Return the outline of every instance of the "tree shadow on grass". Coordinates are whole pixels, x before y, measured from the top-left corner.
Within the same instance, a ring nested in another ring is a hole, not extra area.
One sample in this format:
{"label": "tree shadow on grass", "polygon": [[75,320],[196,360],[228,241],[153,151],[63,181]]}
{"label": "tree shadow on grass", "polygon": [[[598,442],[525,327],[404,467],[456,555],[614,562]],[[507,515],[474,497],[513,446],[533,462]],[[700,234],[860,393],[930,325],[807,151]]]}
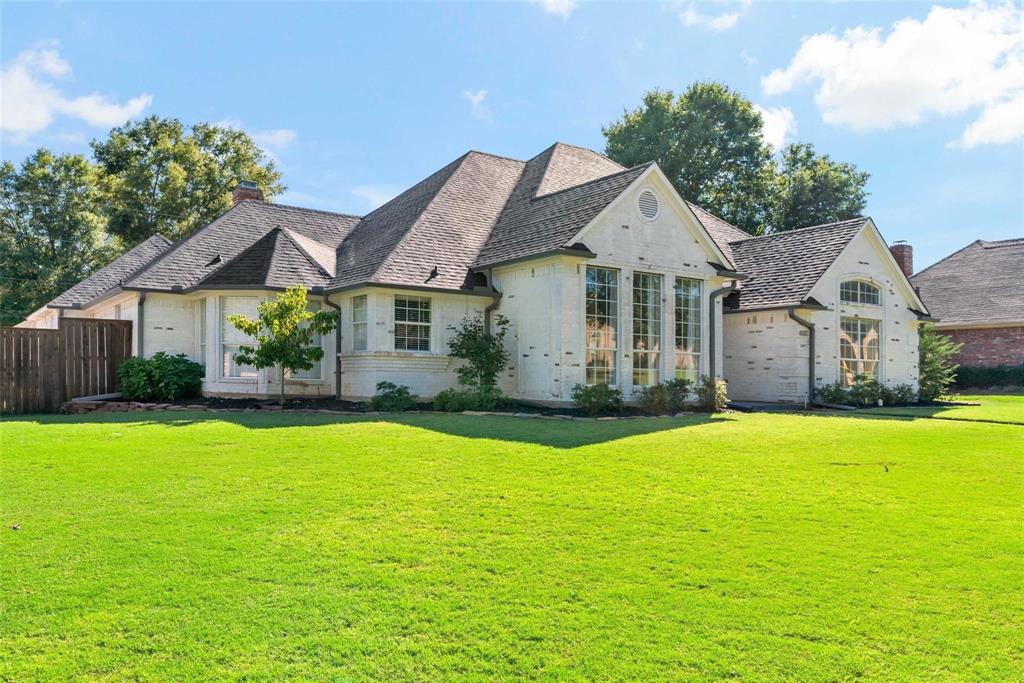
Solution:
{"label": "tree shadow on grass", "polygon": [[685,416],[605,421],[522,418],[507,416],[475,416],[420,413],[407,413],[375,416],[261,412],[223,413],[198,412],[111,413],[78,415],[39,415],[8,418],[9,421],[30,421],[42,425],[101,424],[123,424],[129,427],[160,425],[168,427],[186,427],[212,422],[226,422],[250,429],[281,429],[374,423],[398,424],[465,438],[529,443],[563,449],[569,449],[608,442],[635,436],[708,424],[735,421],[734,417],[723,415],[696,414]]}

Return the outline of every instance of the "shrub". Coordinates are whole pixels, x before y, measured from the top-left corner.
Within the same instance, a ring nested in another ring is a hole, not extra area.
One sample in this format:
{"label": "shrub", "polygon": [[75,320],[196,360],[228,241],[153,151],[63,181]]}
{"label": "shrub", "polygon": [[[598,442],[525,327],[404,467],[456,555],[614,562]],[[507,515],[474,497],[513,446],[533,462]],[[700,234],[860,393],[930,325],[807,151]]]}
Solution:
{"label": "shrub", "polygon": [[855,405],[876,405],[881,398],[884,403],[884,389],[875,378],[864,375],[856,375],[853,385],[849,389],[850,402]]}
{"label": "shrub", "polygon": [[160,400],[169,401],[199,394],[205,370],[201,364],[192,361],[183,354],[174,355],[158,352],[148,359],[134,358],[127,359],[118,369],[119,384],[124,397],[130,400]]}
{"label": "shrub", "polygon": [[442,391],[435,396],[433,406],[435,410],[450,412],[460,412],[468,410],[486,411],[501,408],[510,402],[496,389],[489,391],[463,390],[451,388]]}
{"label": "shrub", "polygon": [[822,385],[817,388],[815,394],[818,399],[823,403],[842,405],[848,405],[850,401],[849,391],[838,381],[837,382]]}
{"label": "shrub", "polygon": [[957,365],[952,362],[952,358],[963,346],[954,342],[947,336],[937,332],[932,324],[926,324],[921,328],[919,338],[919,396],[921,401],[926,402],[933,401],[946,392],[948,388],[957,378]]}
{"label": "shrub", "polygon": [[642,409],[646,412],[653,414],[675,413],[684,409],[690,394],[691,381],[684,379],[672,379],[656,385],[644,388],[640,395],[639,402]]}
{"label": "shrub", "polygon": [[505,316],[495,315],[494,324],[498,331],[494,333],[489,332],[485,327],[483,315],[465,317],[458,326],[448,328],[454,333],[448,343],[448,350],[451,357],[462,359],[467,362],[456,370],[460,384],[487,395],[496,386],[498,377],[507,365],[508,355],[503,342],[510,323]]}
{"label": "shrub", "polygon": [[383,412],[397,412],[409,410],[415,405],[415,397],[411,393],[409,387],[382,380],[376,385],[377,393],[368,404],[371,410]]}
{"label": "shrub", "polygon": [[958,367],[955,372],[956,376],[955,382],[957,387],[964,388],[970,387],[985,388],[997,386],[1024,386],[1024,364],[1020,365],[1002,365],[994,367]]}
{"label": "shrub", "polygon": [[578,384],[572,388],[572,398],[575,405],[589,415],[594,416],[620,411],[623,403],[622,391],[603,383],[593,385]]}
{"label": "shrub", "polygon": [[890,389],[891,396],[887,403],[899,405],[903,405],[916,403],[917,399],[917,393],[913,386],[909,384],[898,384]]}
{"label": "shrub", "polygon": [[728,405],[727,388],[725,382],[716,378],[706,375],[701,377],[699,382],[695,388],[698,404],[702,407],[711,412],[718,412],[724,410]]}

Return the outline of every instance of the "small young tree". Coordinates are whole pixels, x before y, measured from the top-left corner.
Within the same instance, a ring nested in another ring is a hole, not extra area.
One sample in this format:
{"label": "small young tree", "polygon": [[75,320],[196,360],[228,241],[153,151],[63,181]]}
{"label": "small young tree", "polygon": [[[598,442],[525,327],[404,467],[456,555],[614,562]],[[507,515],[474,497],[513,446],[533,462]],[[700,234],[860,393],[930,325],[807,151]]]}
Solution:
{"label": "small young tree", "polygon": [[277,367],[281,374],[280,401],[284,405],[286,371],[308,370],[323,357],[323,349],[312,344],[314,336],[330,333],[337,326],[337,312],[332,310],[307,311],[307,296],[305,286],[295,285],[273,299],[258,305],[258,319],[253,320],[241,314],[235,314],[228,317],[229,322],[240,331],[256,340],[256,346],[239,346],[239,352],[234,356],[236,362],[258,368]]}
{"label": "small young tree", "polygon": [[951,338],[936,331],[933,324],[926,324],[920,329],[919,340],[919,400],[923,402],[937,400],[956,379],[956,371],[959,366],[951,361],[963,345],[955,342]]}
{"label": "small young tree", "polygon": [[509,322],[505,316],[496,315],[493,322],[496,332],[491,333],[485,328],[483,316],[466,316],[457,327],[451,327],[453,335],[448,344],[449,355],[467,362],[456,370],[459,383],[478,396],[480,402],[489,402],[496,397],[498,376],[506,367],[509,357],[504,345],[504,339],[507,333]]}

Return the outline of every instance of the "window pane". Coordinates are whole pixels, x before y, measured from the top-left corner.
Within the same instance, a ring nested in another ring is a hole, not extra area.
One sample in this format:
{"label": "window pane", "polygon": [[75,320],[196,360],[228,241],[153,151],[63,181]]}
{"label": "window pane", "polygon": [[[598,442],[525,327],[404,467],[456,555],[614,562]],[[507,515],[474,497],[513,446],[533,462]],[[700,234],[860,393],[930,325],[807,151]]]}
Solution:
{"label": "window pane", "polygon": [[864,375],[878,379],[880,352],[879,336],[880,322],[876,320],[853,318],[842,318],[840,326],[840,378],[843,384],[848,386],[853,384],[857,375]]}
{"label": "window pane", "polygon": [[613,384],[617,383],[616,373],[618,314],[618,297],[617,270],[588,266],[586,270],[586,301],[585,305],[586,325],[585,356],[586,380],[588,384],[606,383]]}
{"label": "window pane", "polygon": [[648,386],[659,382],[658,369],[660,360],[661,326],[661,276],[649,273],[635,272],[633,279],[633,338],[632,342],[633,370],[633,385],[638,386]]}
{"label": "window pane", "polygon": [[255,377],[257,373],[256,369],[251,366],[239,365],[234,361],[233,354],[238,353],[240,345],[250,345],[255,341],[233,326],[227,318],[232,314],[242,314],[251,319],[258,319],[258,307],[260,301],[258,297],[220,297],[220,310],[222,337],[221,353],[222,361],[222,377]]}
{"label": "window pane", "polygon": [[430,299],[426,297],[395,297],[395,350],[430,351],[430,322],[431,318]]}
{"label": "window pane", "polygon": [[689,278],[675,278],[675,353],[675,378],[696,381],[699,367],[701,342],[701,281]]}

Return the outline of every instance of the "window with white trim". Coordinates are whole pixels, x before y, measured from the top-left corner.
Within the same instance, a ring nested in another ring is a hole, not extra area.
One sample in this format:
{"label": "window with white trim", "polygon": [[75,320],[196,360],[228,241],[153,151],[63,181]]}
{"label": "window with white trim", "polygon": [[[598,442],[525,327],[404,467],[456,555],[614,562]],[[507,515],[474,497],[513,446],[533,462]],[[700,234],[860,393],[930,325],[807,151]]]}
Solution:
{"label": "window with white trim", "polygon": [[702,282],[698,279],[675,277],[675,378],[686,379],[696,383],[699,373],[701,349],[701,304]]}
{"label": "window with white trim", "polygon": [[618,350],[618,270],[587,266],[586,271],[586,281],[585,314],[586,318],[585,381],[590,385],[602,383],[612,385],[617,383],[616,371]]}
{"label": "window with white trim", "polygon": [[206,367],[206,332],[207,328],[206,315],[206,299],[202,298],[197,302],[198,330],[198,362]]}
{"label": "window with white trim", "polygon": [[[313,366],[307,370],[298,370],[290,372],[289,377],[293,379],[313,381],[322,379],[322,372],[323,358],[314,362]],[[310,347],[322,347],[322,334],[315,333],[311,341]],[[321,303],[318,301],[309,301],[307,304],[307,311],[316,312],[321,309]],[[308,323],[302,323],[302,327],[308,327]]]}
{"label": "window with white trim", "polygon": [[639,387],[650,386],[659,383],[660,350],[662,331],[662,294],[661,275],[641,272],[634,272],[632,289],[633,295],[633,341],[632,345],[633,385]]}
{"label": "window with white trim", "polygon": [[840,296],[841,302],[846,303],[868,305],[880,305],[880,288],[868,282],[859,280],[843,281],[840,286]]}
{"label": "window with white trim", "polygon": [[394,307],[394,333],[396,350],[417,351],[430,351],[431,305],[431,299],[427,297],[401,296],[396,296]]}
{"label": "window with white trim", "polygon": [[353,351],[367,351],[368,345],[367,295],[360,295],[352,298],[352,325]]}
{"label": "window with white trim", "polygon": [[839,335],[840,347],[839,369],[841,382],[845,386],[854,385],[857,375],[862,375],[879,380],[880,341],[879,337],[880,321],[868,319],[842,317],[840,323],[840,331]]}
{"label": "window with white trim", "polygon": [[236,297],[226,296],[220,298],[221,344],[222,377],[229,378],[255,378],[257,374],[256,367],[238,364],[234,358],[242,345],[252,345],[254,340],[236,328],[228,321],[228,316],[235,314],[242,314],[251,319],[258,319],[259,297]]}

